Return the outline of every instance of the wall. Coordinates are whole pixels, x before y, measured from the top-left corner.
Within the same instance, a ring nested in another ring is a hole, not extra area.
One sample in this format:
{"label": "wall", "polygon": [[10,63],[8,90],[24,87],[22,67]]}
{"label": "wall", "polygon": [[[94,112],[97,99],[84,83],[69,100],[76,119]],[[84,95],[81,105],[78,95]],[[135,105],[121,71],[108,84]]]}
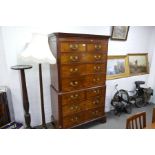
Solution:
{"label": "wall", "polygon": [[14,110],[12,102],[11,93],[10,89],[7,89],[6,85],[7,87],[9,79],[8,76],[8,71],[6,63],[6,59],[4,50],[4,46],[3,41],[1,27],[0,30],[0,88],[4,89],[2,88],[4,88],[7,90],[8,104],[9,109],[10,113],[10,117],[13,122],[14,118]]}
{"label": "wall", "polygon": [[7,81],[7,73],[6,62],[4,50],[3,42],[1,28],[0,30],[0,84],[1,86],[6,85]]}
{"label": "wall", "polygon": [[[155,60],[154,62],[155,58],[155,27],[150,35],[150,41],[149,45],[150,57],[153,58],[149,61],[151,62],[150,65],[151,63],[150,70],[150,76],[149,76],[147,85],[153,88],[154,92],[155,95],[155,78],[154,79],[155,75],[155,68],[154,70],[155,64]],[[153,97],[151,99],[152,102],[155,102],[155,96],[154,94]]]}
{"label": "wall", "polygon": [[[20,122],[24,122],[22,103],[21,90],[20,79],[19,72],[11,70],[10,67],[18,63],[17,57],[18,53],[20,53],[24,47],[25,43],[27,43],[31,38],[31,32],[41,32],[46,33],[59,32],[82,33],[106,35],[110,35],[111,31],[111,27],[106,26],[106,27],[92,27],[86,26],[88,27],[48,27],[44,28],[26,27],[2,27],[1,32],[3,43],[3,47],[6,59],[6,67],[8,72],[4,78],[8,76],[7,84],[10,88],[12,93],[12,97],[15,114],[15,120]],[[127,41],[109,41],[109,55],[118,55],[130,53],[140,53],[149,51],[149,43],[150,35],[153,30],[153,27],[130,27],[129,33]],[[34,64],[32,69],[26,71],[26,76],[30,106],[30,110],[32,122],[32,126],[41,124],[41,120],[39,87],[38,66]],[[111,80],[107,81],[106,107],[106,111],[110,111],[110,101],[115,91],[114,86],[116,83],[119,84],[119,88],[130,90],[134,89],[134,80],[142,80],[147,81],[149,75],[144,75],[142,76],[137,76],[126,78],[119,79],[115,80]],[[51,113],[50,90],[49,85],[50,87],[50,82],[49,65],[43,65],[44,94],[45,102],[45,106],[46,122],[50,122],[51,118],[50,119]],[[151,55],[151,53],[148,54]],[[151,61],[151,57],[150,58]]]}
{"label": "wall", "polygon": [[[150,35],[154,28],[152,27],[130,27],[128,36],[127,41],[114,41],[110,40],[109,45],[109,49],[108,51],[109,55],[124,55],[130,53],[145,53],[149,52],[149,61],[151,61],[151,58],[152,52],[149,47],[150,45]],[[111,107],[110,104],[111,99],[115,92],[114,86],[117,84],[119,85],[118,88],[119,89],[132,90],[135,88],[134,83],[134,81],[139,80],[146,81],[147,84],[148,76],[150,75],[143,75],[141,76],[135,76],[131,77],[112,80],[107,81],[107,85],[106,102],[106,111],[109,111]]]}

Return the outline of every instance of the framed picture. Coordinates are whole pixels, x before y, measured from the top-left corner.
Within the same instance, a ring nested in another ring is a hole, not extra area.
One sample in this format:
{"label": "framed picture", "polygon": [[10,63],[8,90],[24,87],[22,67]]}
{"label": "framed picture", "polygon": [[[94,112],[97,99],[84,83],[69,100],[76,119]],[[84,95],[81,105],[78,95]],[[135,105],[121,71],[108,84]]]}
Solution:
{"label": "framed picture", "polygon": [[127,56],[108,56],[107,69],[107,80],[110,80],[118,78],[123,78],[129,76],[128,63],[128,61]]}
{"label": "framed picture", "polygon": [[127,40],[128,33],[129,29],[129,26],[113,26],[112,29],[111,39],[114,40],[125,40],[123,41]]}
{"label": "framed picture", "polygon": [[148,60],[148,54],[146,53],[142,54],[128,54],[129,70],[130,76],[136,75],[147,74],[149,73]]}

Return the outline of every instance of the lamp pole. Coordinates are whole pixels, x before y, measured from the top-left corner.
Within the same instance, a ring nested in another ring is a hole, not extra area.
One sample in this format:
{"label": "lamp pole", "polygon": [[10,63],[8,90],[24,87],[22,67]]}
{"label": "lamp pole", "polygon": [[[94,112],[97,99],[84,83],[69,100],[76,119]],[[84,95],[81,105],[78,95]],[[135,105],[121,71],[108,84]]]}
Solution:
{"label": "lamp pole", "polygon": [[40,89],[41,103],[41,107],[42,121],[42,128],[47,129],[46,123],[45,120],[45,116],[44,105],[43,92],[43,88],[42,75],[42,66],[40,62],[39,67],[39,77],[40,85]]}

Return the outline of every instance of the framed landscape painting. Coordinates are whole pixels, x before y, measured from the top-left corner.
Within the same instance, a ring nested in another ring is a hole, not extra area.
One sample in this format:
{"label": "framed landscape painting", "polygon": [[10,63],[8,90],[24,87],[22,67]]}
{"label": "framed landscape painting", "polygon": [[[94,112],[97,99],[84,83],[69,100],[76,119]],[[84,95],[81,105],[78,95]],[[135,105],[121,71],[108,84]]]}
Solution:
{"label": "framed landscape painting", "polygon": [[146,53],[142,54],[128,54],[129,70],[130,76],[136,75],[147,74],[149,73],[148,60],[148,54]]}
{"label": "framed landscape painting", "polygon": [[111,80],[113,79],[127,77],[129,75],[128,66],[127,56],[108,56],[107,69],[107,80]]}

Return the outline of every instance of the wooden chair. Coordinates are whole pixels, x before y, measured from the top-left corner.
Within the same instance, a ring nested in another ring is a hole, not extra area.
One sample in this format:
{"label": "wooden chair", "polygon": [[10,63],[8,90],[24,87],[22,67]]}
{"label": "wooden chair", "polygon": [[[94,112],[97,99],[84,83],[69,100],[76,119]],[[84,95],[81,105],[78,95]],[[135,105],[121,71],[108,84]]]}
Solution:
{"label": "wooden chair", "polygon": [[152,117],[152,123],[154,123],[155,121],[155,108],[153,108]]}
{"label": "wooden chair", "polygon": [[142,129],[146,127],[146,112],[142,112],[131,116],[128,118],[127,117],[126,125],[126,129]]}

